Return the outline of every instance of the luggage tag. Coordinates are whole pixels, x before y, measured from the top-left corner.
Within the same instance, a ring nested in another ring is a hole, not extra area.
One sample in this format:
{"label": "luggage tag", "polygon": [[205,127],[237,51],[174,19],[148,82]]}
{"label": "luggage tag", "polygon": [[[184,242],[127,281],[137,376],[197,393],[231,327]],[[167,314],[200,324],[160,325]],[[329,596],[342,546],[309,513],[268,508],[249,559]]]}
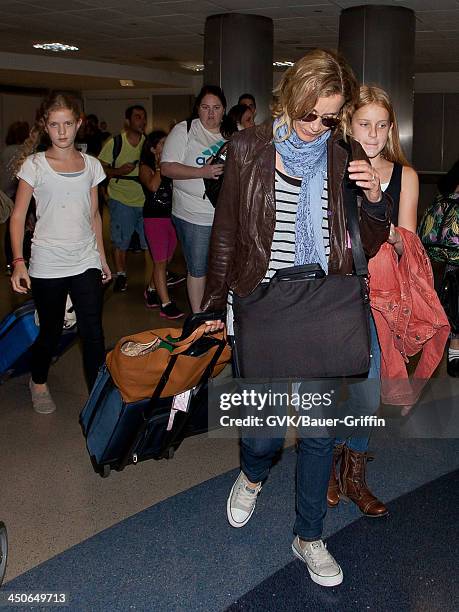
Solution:
{"label": "luggage tag", "polygon": [[192,394],[195,388],[195,387],[184,392],[178,394],[174,396],[170,413],[169,420],[166,431],[171,431],[175,417],[176,412],[188,412],[190,404]]}
{"label": "luggage tag", "polygon": [[351,239],[349,234],[350,233],[346,232],[346,247],[349,249],[353,248],[352,247]]}

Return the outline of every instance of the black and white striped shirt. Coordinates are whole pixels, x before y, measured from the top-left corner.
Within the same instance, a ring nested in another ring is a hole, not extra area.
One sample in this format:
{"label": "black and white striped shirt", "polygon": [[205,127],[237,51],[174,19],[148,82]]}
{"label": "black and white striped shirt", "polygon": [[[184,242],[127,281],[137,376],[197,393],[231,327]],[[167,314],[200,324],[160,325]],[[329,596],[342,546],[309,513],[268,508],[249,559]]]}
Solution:
{"label": "black and white striped shirt", "polygon": [[[289,177],[276,169],[275,178],[276,220],[269,264],[267,272],[262,282],[269,281],[277,270],[294,265],[295,255],[295,226],[299,195],[301,187],[301,179]],[[328,260],[330,250],[330,243],[328,209],[328,193],[327,178],[324,177],[324,187],[321,198],[322,216],[322,230],[326,256]]]}
{"label": "black and white striped shirt", "polygon": [[[276,169],[275,174],[275,191],[276,213],[275,227],[268,269],[262,282],[268,282],[273,276],[277,270],[295,265],[295,226],[299,195],[301,187],[301,179],[289,177]],[[328,261],[330,250],[330,240],[328,210],[328,181],[325,175],[324,180],[324,186],[321,198],[322,216],[322,231],[326,256]],[[233,335],[232,293],[230,291],[227,302],[227,334]]]}

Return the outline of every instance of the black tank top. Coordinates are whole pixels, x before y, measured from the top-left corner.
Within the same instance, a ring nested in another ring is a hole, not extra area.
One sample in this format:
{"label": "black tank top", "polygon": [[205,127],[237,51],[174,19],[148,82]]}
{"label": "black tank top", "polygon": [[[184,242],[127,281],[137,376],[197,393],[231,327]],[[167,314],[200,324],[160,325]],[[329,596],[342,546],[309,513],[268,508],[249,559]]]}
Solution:
{"label": "black tank top", "polygon": [[385,191],[385,192],[391,196],[394,205],[392,211],[391,218],[392,224],[393,222],[396,227],[398,224],[399,207],[401,187],[402,173],[403,167],[401,164],[394,162],[392,173],[389,184]]}

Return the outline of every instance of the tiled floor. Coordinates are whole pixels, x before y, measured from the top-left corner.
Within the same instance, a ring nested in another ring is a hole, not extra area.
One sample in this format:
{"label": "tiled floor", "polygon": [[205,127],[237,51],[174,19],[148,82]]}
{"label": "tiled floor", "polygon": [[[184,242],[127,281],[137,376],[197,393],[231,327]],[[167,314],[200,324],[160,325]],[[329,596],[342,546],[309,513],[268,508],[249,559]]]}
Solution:
{"label": "tiled floor", "polygon": [[[51,368],[49,384],[58,408],[54,415],[37,415],[31,408],[26,376],[9,381],[0,387],[0,519],[6,523],[9,534],[10,550],[8,562],[7,580],[111,525],[155,503],[234,467],[238,464],[237,440],[213,440],[203,436],[186,440],[172,461],[149,461],[103,479],[93,472],[78,422],[78,417],[86,396],[79,346],[75,345]],[[180,321],[171,322],[160,318],[157,310],[146,310],[143,299],[145,262],[143,254],[129,254],[129,287],[127,293],[113,294],[111,288],[107,289],[104,316],[104,325],[107,347],[111,346],[122,336],[132,332],[167,326],[180,326]],[[0,318],[21,302],[22,298],[11,293],[2,252],[0,258]],[[180,307],[187,308],[184,285],[172,291]],[[171,266],[177,270],[184,269],[179,255]]]}
{"label": "tiled floor", "polygon": [[[6,523],[9,532],[10,550],[7,574],[8,580],[112,525],[160,501],[238,466],[238,445],[236,439],[213,439],[201,436],[186,440],[172,461],[149,461],[113,474],[106,480],[93,473],[78,422],[78,416],[86,397],[79,346],[75,345],[51,368],[49,383],[58,407],[57,413],[50,415],[38,415],[32,411],[25,377],[9,381],[0,387],[0,519]],[[104,324],[107,346],[111,346],[122,336],[132,332],[166,326],[180,326],[180,321],[170,322],[160,318],[157,310],[147,310],[142,299],[146,276],[145,261],[142,254],[129,254],[129,287],[126,293],[114,295],[110,287],[106,293]],[[11,292],[1,251],[0,256],[0,318],[22,301]],[[181,308],[186,308],[185,288],[181,285],[173,294]],[[174,270],[183,269],[183,262],[179,255],[173,263]],[[436,375],[445,376],[444,362]]]}

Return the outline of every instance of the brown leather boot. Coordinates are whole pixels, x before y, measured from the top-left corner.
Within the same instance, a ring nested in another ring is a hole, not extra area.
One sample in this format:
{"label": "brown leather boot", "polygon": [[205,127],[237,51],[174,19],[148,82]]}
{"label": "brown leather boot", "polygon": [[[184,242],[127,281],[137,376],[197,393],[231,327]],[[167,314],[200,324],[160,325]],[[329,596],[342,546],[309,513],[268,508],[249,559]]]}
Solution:
{"label": "brown leather boot", "polygon": [[330,477],[327,494],[327,503],[329,507],[333,507],[337,506],[340,500],[339,481],[338,483],[337,469],[340,459],[341,461],[344,445],[344,443],[334,445],[333,453],[333,457],[331,470]]}
{"label": "brown leather boot", "polygon": [[340,477],[340,492],[343,499],[349,499],[355,503],[363,514],[370,517],[381,517],[388,514],[388,510],[384,504],[374,496],[367,486],[365,474],[366,470],[366,464],[369,458],[368,453],[363,453],[355,451],[345,446],[341,462]]}

